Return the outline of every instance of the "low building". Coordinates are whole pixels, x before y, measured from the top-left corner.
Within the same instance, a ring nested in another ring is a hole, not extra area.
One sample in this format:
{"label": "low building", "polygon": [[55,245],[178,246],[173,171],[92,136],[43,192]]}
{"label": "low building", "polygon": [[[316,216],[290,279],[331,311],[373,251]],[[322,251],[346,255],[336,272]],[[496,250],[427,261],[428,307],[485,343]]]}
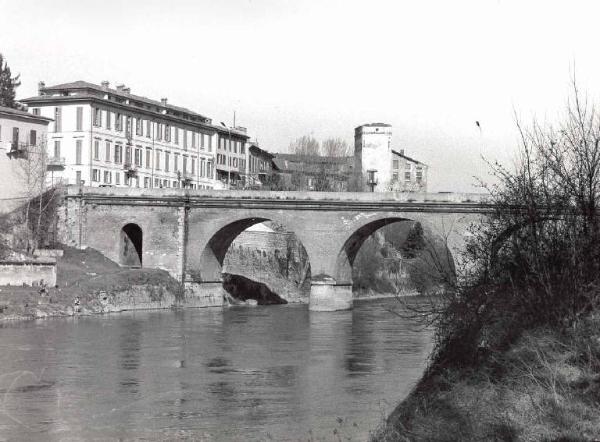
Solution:
{"label": "low building", "polygon": [[44,155],[46,144],[48,126],[52,119],[34,115],[24,111],[0,106],[0,174],[2,178],[0,188],[0,213],[10,211],[30,197],[36,196],[47,183],[39,180],[45,180],[45,172],[47,168],[53,166]]}
{"label": "low building", "polygon": [[226,189],[232,189],[243,188],[245,182],[244,177],[247,165],[247,143],[249,138],[245,127],[228,127],[223,124],[219,129],[216,157],[216,177],[217,183],[215,188]]}
{"label": "low building", "polygon": [[247,158],[245,176],[245,188],[258,190],[263,189],[267,189],[271,187],[273,172],[273,161],[274,155],[265,150],[261,149],[257,142],[249,142],[247,150],[248,154]]}
{"label": "low building", "polygon": [[47,87],[41,81],[38,95],[24,100],[32,114],[54,119],[49,128],[48,149],[52,161],[64,163],[64,169],[60,175],[68,184],[81,184],[93,186],[128,186],[154,188],[160,187],[219,188],[217,178],[222,179],[222,173],[217,173],[217,155],[227,152],[223,161],[240,164],[238,160],[231,162],[229,152],[238,151],[248,137],[243,133],[225,126],[213,125],[210,118],[185,108],[169,104],[165,97],[159,101],[132,94],[130,89],[121,84],[112,89],[107,81],[98,85],[82,81]]}
{"label": "low building", "polygon": [[337,191],[348,191],[353,173],[354,157],[329,157],[313,155],[305,155],[276,153],[273,159],[275,177],[273,186],[279,190]]}

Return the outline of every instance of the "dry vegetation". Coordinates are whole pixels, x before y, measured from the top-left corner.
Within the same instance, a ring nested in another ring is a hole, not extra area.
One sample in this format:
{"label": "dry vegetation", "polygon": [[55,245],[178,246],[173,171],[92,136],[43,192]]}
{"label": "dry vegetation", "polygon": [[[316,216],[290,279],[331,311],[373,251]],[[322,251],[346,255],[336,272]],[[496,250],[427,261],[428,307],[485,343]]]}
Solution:
{"label": "dry vegetation", "polygon": [[433,300],[426,309],[412,313],[421,315],[436,328],[435,348],[429,369],[406,401],[400,404],[374,439],[383,441],[526,440],[570,441],[600,440],[600,199],[600,118],[595,109],[579,92],[573,81],[573,94],[561,123],[554,127],[534,122],[528,130],[518,123],[522,141],[519,163],[514,171],[492,165],[500,184],[489,188],[495,210],[482,225],[474,227],[457,280],[447,279],[448,289],[438,301]]}

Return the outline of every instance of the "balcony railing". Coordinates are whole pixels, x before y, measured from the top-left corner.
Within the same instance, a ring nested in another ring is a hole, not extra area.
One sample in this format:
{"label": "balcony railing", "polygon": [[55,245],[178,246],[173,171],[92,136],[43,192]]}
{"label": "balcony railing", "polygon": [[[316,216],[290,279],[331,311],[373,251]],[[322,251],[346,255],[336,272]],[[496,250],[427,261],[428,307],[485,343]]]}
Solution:
{"label": "balcony railing", "polygon": [[123,169],[125,170],[125,174],[129,177],[133,177],[137,176],[138,171],[137,170],[137,166],[134,164],[130,162],[125,162],[123,165]]}
{"label": "balcony railing", "polygon": [[63,170],[65,167],[65,158],[63,157],[49,157],[47,161],[47,170]]}

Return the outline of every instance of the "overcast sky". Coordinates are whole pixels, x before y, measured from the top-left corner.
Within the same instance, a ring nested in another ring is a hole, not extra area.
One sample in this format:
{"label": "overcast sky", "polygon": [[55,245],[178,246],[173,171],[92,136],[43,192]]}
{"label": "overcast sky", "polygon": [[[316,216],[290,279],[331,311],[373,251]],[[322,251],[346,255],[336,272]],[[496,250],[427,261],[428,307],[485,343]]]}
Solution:
{"label": "overcast sky", "polygon": [[235,109],[240,124],[269,151],[286,151],[291,140],[309,133],[317,138],[340,137],[353,144],[353,128],[367,122],[385,122],[394,125],[393,146],[430,165],[430,191],[475,191],[473,175],[485,176],[480,156],[507,162],[513,157],[517,143],[513,114],[515,110],[525,121],[535,116],[553,121],[563,109],[574,65],[579,84],[596,101],[600,95],[599,2],[590,1],[378,1],[326,0],[304,1],[261,0],[117,1],[46,1],[0,0],[0,48],[14,73],[21,73],[22,86],[18,90],[18,98],[35,95],[40,79],[48,85],[78,80],[127,84],[134,93],[156,99],[167,96],[171,104],[184,106],[230,125]]}

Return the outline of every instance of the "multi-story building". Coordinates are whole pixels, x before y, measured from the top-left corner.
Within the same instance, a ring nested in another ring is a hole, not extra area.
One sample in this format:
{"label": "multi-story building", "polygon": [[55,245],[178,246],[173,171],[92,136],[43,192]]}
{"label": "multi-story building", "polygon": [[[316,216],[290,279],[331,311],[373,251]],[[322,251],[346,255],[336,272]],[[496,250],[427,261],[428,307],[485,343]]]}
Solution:
{"label": "multi-story building", "polygon": [[47,129],[51,119],[33,115],[24,111],[0,106],[0,174],[2,181],[0,188],[0,213],[8,211],[23,203],[25,199],[34,196],[45,187],[43,180],[47,168],[54,166],[48,163],[48,159],[43,155],[45,149]]}
{"label": "multi-story building", "polygon": [[247,130],[243,127],[227,127],[223,125],[220,129],[221,131],[218,136],[218,140],[216,156],[216,178],[221,188],[227,189],[238,188],[243,188],[245,185],[245,174],[247,162],[247,146],[249,137],[246,135]]}
{"label": "multi-story building", "polygon": [[239,149],[248,136],[235,129],[213,125],[211,119],[188,109],[169,104],[166,97],[158,101],[132,94],[129,88],[122,85],[111,88],[107,81],[98,85],[82,81],[47,87],[40,81],[38,96],[22,100],[34,115],[52,118],[48,135],[48,148],[51,158],[64,159],[63,179],[68,183],[96,186],[130,186],[151,188],[164,187],[215,188],[217,183],[216,153],[221,151],[225,140],[230,141],[229,148]]}
{"label": "multi-story building", "polygon": [[405,155],[403,150],[394,150],[391,145],[392,135],[392,126],[384,123],[370,123],[355,128],[355,153],[354,157],[356,180],[361,190],[369,189],[380,192],[391,191],[427,192],[427,179],[428,165]]}

